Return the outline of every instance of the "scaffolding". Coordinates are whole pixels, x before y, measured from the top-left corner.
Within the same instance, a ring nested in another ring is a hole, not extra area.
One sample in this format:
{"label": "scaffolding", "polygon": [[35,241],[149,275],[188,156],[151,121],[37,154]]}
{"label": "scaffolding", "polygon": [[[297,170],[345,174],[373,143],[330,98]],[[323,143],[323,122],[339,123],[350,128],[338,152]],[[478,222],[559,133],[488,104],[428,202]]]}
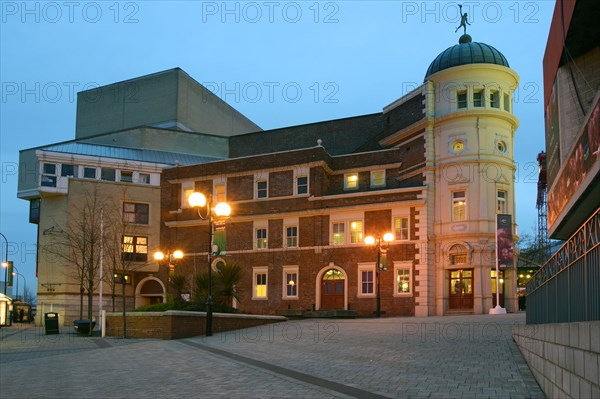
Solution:
{"label": "scaffolding", "polygon": [[538,211],[538,224],[536,242],[538,259],[536,259],[539,264],[544,264],[550,255],[550,243],[548,238],[547,215],[547,180],[546,157],[546,153],[543,151],[538,154],[537,159],[539,167],[537,195],[536,207]]}

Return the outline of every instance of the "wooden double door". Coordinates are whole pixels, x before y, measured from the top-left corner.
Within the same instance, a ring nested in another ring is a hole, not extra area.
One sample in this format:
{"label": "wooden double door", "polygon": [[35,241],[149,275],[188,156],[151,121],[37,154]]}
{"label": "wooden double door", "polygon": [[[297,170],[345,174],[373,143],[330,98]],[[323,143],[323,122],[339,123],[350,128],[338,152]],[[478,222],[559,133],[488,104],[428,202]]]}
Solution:
{"label": "wooden double door", "polygon": [[345,281],[344,276],[339,270],[331,269],[325,273],[321,282],[321,309],[344,309],[344,299],[345,295],[344,291]]}
{"label": "wooden double door", "polygon": [[461,269],[457,270],[449,270],[450,276],[449,281],[450,285],[449,290],[449,309],[473,309],[474,300],[473,295],[473,269]]}

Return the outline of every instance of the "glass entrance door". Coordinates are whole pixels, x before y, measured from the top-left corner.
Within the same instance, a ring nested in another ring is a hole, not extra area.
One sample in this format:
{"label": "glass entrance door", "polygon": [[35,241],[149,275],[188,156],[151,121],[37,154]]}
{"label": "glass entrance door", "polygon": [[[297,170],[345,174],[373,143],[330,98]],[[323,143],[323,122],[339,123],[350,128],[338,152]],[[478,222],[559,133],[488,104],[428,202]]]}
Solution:
{"label": "glass entrance door", "polygon": [[473,309],[473,269],[462,269],[458,270],[453,270],[449,271],[450,275],[449,300],[449,309]]}

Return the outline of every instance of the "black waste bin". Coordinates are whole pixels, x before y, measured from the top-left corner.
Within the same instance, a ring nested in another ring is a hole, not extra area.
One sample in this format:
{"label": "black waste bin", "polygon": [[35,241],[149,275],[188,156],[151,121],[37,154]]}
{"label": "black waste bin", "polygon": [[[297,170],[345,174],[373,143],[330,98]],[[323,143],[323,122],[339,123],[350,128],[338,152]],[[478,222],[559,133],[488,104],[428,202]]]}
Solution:
{"label": "black waste bin", "polygon": [[51,334],[59,334],[59,317],[58,313],[54,312],[48,312],[50,313],[45,313],[44,320],[45,329],[45,333],[46,335]]}
{"label": "black waste bin", "polygon": [[90,323],[91,325],[91,329],[93,330],[95,326],[96,322],[95,321],[91,321],[87,319],[84,319],[80,320],[74,320],[74,328],[79,334],[84,335],[88,335],[90,330]]}

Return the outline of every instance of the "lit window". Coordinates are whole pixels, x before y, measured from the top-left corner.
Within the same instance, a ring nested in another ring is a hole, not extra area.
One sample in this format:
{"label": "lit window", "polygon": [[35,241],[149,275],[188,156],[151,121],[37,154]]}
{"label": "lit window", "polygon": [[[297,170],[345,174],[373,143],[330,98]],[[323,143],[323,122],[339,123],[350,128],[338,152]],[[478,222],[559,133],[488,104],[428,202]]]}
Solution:
{"label": "lit window", "polygon": [[293,296],[293,298],[298,296],[298,275],[296,270],[291,271],[284,271],[285,293],[285,297],[289,298]]}
{"label": "lit window", "polygon": [[61,176],[66,177],[76,177],[77,175],[76,171],[77,166],[72,164],[62,164],[61,167]]}
{"label": "lit window", "polygon": [[510,100],[510,96],[508,93],[504,93],[503,98],[503,102],[504,110],[508,112],[510,112],[510,107],[511,105]]}
{"label": "lit window", "polygon": [[350,242],[353,243],[362,243],[363,241],[363,222],[361,221],[351,221],[350,224]]}
{"label": "lit window", "polygon": [[84,167],[84,178],[91,179],[96,179],[96,168],[86,167]]}
{"label": "lit window", "polygon": [[461,245],[456,244],[451,247],[449,251],[449,256],[450,264],[452,265],[456,265],[463,264],[467,263],[467,251],[465,247]]}
{"label": "lit window", "polygon": [[255,233],[256,239],[256,249],[263,249],[267,248],[267,229],[265,228],[259,228],[261,229],[256,229]]}
{"label": "lit window", "polygon": [[131,171],[121,171],[121,175],[120,180],[122,182],[133,182],[133,172]]}
{"label": "lit window", "polygon": [[346,174],[344,177],[344,189],[348,190],[357,189],[358,189],[358,176],[357,172],[352,174]]}
{"label": "lit window", "polygon": [[226,200],[226,188],[225,184],[215,184],[214,187],[214,200],[216,203],[225,202]]}
{"label": "lit window", "polygon": [[127,223],[144,224],[148,224],[149,220],[149,204],[131,203],[127,203],[126,201],[123,205],[123,222]]}
{"label": "lit window", "polygon": [[498,191],[497,194],[497,213],[502,214],[506,214],[507,210],[506,204],[507,196],[505,191]]}
{"label": "lit window", "polygon": [[116,170],[114,169],[106,168],[102,168],[101,171],[101,180],[108,181],[115,181],[116,179]]}
{"label": "lit window", "polygon": [[267,267],[260,267],[258,268],[254,268],[253,273],[253,299],[267,299],[267,285],[268,281],[267,276]]}
{"label": "lit window", "polygon": [[372,171],[371,174],[371,187],[381,187],[385,186],[386,182],[385,176],[385,170],[378,170],[376,171]]}
{"label": "lit window", "polygon": [[462,221],[466,219],[466,204],[465,191],[452,192],[453,204],[452,202],[453,208],[453,214],[452,221]]}
{"label": "lit window", "polygon": [[41,186],[48,187],[56,187],[57,179],[56,173],[57,169],[55,164],[43,163],[43,172],[41,182]]}
{"label": "lit window", "polygon": [[122,251],[122,259],[126,261],[132,261],[143,262],[147,261],[148,247],[148,237],[133,236],[129,236],[125,235],[127,236],[123,236]]}
{"label": "lit window", "polygon": [[499,108],[499,95],[498,91],[491,91],[490,94],[490,107],[495,108]]}
{"label": "lit window", "polygon": [[467,108],[467,95],[466,91],[462,91],[457,93],[457,105],[458,109],[462,109]]}
{"label": "lit window", "polygon": [[267,198],[268,196],[268,184],[266,180],[256,181],[256,198]]}
{"label": "lit window", "polygon": [[342,221],[342,223],[333,223],[332,227],[333,239],[333,241],[332,239],[334,245],[340,245],[345,244],[345,225]]}
{"label": "lit window", "polygon": [[362,270],[361,273],[361,291],[360,291],[362,295],[366,295],[373,294],[374,292],[374,271],[372,270]]}
{"label": "lit window", "polygon": [[411,275],[410,269],[396,269],[396,289],[397,289],[396,293],[401,294],[406,294],[411,293]]}
{"label": "lit window", "polygon": [[286,247],[290,248],[297,247],[298,245],[298,230],[296,226],[289,226],[291,227],[286,227]]}
{"label": "lit window", "polygon": [[482,107],[484,106],[483,99],[483,92],[480,90],[476,91],[474,91],[473,96],[473,106],[476,107]]}
{"label": "lit window", "polygon": [[394,220],[394,232],[396,240],[409,240],[409,219],[406,217],[395,217]]}
{"label": "lit window", "polygon": [[298,176],[296,179],[296,191],[297,195],[308,194],[308,177],[306,176]]}

